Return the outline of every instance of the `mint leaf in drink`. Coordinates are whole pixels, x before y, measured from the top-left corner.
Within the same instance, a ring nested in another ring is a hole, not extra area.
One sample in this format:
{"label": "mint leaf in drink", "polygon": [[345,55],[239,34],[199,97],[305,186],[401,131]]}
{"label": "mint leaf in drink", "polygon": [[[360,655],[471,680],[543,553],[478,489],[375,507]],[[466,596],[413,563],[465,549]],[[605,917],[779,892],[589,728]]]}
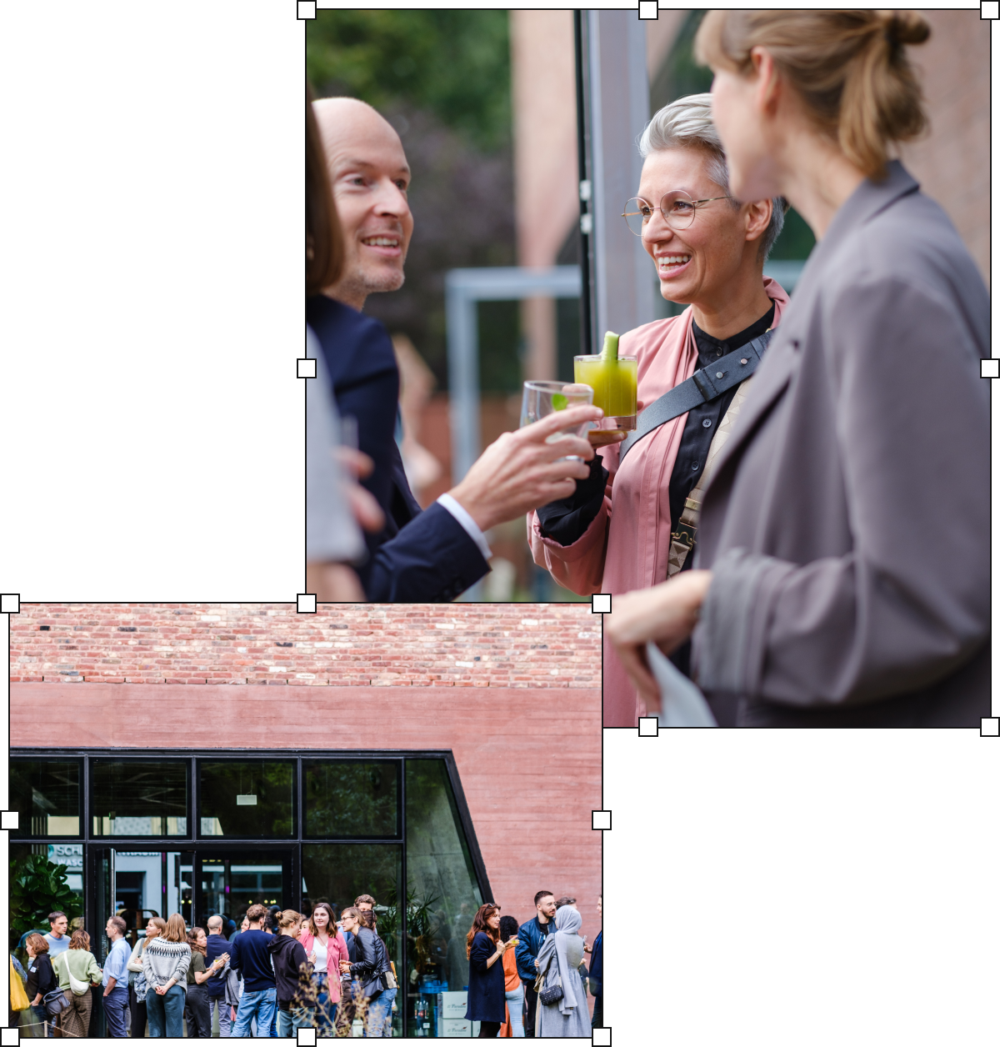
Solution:
{"label": "mint leaf in drink", "polygon": [[552,404],[555,411],[564,410],[568,405],[568,400],[566,396],[562,394],[556,393],[552,395]]}

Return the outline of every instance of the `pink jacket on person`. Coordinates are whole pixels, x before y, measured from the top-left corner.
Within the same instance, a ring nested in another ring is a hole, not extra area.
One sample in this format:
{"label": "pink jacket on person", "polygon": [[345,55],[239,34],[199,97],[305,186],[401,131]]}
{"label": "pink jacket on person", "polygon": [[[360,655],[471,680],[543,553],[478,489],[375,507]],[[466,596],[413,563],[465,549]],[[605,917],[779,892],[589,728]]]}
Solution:
{"label": "pink jacket on person", "polygon": [[[528,538],[535,563],[548,569],[558,584],[580,595],[603,593],[618,594],[655,585],[666,580],[671,531],[669,485],[687,416],[686,412],[661,426],[632,447],[619,474],[617,444],[599,451],[612,478],[604,505],[582,537],[567,547],[541,535],[536,513],[528,514]],[[697,370],[697,354],[692,327],[693,314],[690,306],[679,316],[647,324],[621,336],[619,354],[637,357],[638,397],[646,407]],[[603,667],[603,727],[633,727],[645,710],[609,642],[605,639]],[[764,278],[764,290],[776,304],[774,327],[790,299],[774,279]]]}
{"label": "pink jacket on person", "polygon": [[[349,961],[350,957],[346,941],[341,930],[336,930],[335,936],[329,936],[327,944],[327,958],[328,990],[330,1001],[337,1002],[340,998],[340,960]],[[308,955],[313,951],[315,938],[304,925],[299,940]]]}

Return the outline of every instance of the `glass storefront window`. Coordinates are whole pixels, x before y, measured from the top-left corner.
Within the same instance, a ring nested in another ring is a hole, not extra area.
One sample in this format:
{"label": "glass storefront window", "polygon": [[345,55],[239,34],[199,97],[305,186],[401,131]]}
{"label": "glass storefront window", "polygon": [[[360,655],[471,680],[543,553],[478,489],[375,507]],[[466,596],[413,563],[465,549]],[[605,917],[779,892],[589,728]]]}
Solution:
{"label": "glass storefront window", "polygon": [[443,758],[406,761],[406,826],[408,971],[406,976],[408,1021],[415,1035],[454,1036],[462,1020],[448,1017],[468,987],[468,963],[465,947],[466,936],[482,898]]}
{"label": "glass storefront window", "polygon": [[19,828],[10,832],[13,839],[46,836],[79,836],[81,831],[81,793],[80,788],[81,760],[27,759],[11,758],[10,763],[10,809],[20,812]]}
{"label": "glass storefront window", "polygon": [[303,761],[305,820],[304,835],[310,837],[399,837],[399,763],[383,761]]}
{"label": "glass storefront window", "polygon": [[199,833],[200,837],[259,838],[291,837],[295,835],[294,804],[294,765],[293,761],[228,760],[224,761],[199,761]]}
{"label": "glass storefront window", "polygon": [[188,835],[187,813],[188,803],[188,764],[182,760],[115,760],[98,758],[91,761],[91,787],[92,835],[98,837],[182,837]]}
{"label": "glass storefront window", "polygon": [[85,914],[95,956],[104,959],[109,945],[101,931],[110,914],[124,917],[130,946],[141,937],[149,916],[180,912],[188,926],[218,912],[230,934],[251,901],[311,912],[316,901],[329,901],[339,912],[362,893],[375,896],[378,930],[396,967],[399,988],[392,1035],[445,1036],[468,1034],[467,1023],[451,1016],[463,1012],[468,973],[464,936],[481,901],[474,845],[453,790],[453,764],[443,755],[312,753],[299,759],[280,752],[247,759],[242,751],[171,754],[86,752],[70,760],[55,750],[11,757],[11,806],[21,813],[20,843],[11,842],[11,949],[30,929],[47,930],[46,913],[61,908],[80,926]]}
{"label": "glass storefront window", "polygon": [[[304,844],[302,850],[302,912],[309,914],[315,904],[322,901],[329,902],[338,913],[346,906],[353,906],[355,898],[362,894],[369,894],[376,899],[377,932],[384,941],[391,960],[395,963],[397,974],[402,971],[402,935],[399,918],[402,890],[402,846],[398,844]],[[393,1035],[402,1035],[400,1002],[393,1017]]]}

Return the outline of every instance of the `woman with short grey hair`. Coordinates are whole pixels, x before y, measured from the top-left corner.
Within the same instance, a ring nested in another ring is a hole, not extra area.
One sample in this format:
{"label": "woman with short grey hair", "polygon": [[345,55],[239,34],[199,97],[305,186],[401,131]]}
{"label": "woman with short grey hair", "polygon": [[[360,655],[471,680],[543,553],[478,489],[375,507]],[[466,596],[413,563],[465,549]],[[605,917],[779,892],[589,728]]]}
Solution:
{"label": "woman with short grey hair", "polygon": [[[780,198],[741,202],[730,195],[727,161],[712,120],[711,95],[699,94],[679,99],[656,113],[637,143],[644,160],[637,196],[625,204],[623,217],[654,263],[663,299],[688,306],[680,315],[643,325],[620,338],[620,355],[637,357],[639,414],[636,432],[619,445],[604,447],[572,497],[542,507],[529,517],[529,537],[535,562],[547,568],[559,584],[580,594],[620,593],[647,588],[691,567],[696,538],[701,486],[709,463],[726,438],[745,395],[748,381],[788,300],[783,288],[763,275],[764,262],[782,227],[784,206]],[[604,726],[634,727],[645,709],[615,652],[604,640]],[[687,672],[688,648],[674,654],[677,667]]]}
{"label": "woman with short grey hair", "polygon": [[[702,147],[711,154],[708,167],[712,180],[724,189],[731,206],[738,210],[740,203],[730,196],[728,164],[722,144],[712,118],[712,97],[709,92],[685,97],[660,109],[649,122],[639,139],[638,146],[640,154],[644,159],[654,152],[685,145]],[[771,219],[760,241],[761,262],[765,262],[783,227],[788,204],[781,196],[772,199]]]}

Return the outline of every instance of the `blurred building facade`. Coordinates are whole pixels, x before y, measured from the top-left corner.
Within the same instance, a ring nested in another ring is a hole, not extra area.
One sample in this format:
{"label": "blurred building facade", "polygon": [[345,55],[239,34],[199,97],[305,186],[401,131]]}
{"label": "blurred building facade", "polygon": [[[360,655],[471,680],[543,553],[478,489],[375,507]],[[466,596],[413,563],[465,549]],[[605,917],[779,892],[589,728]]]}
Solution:
{"label": "blurred building facade", "polygon": [[[520,265],[554,265],[574,232],[579,215],[574,76],[573,12],[520,10],[511,12],[516,222]],[[903,148],[903,159],[926,193],[944,206],[989,283],[990,65],[989,23],[981,20],[978,10],[950,11],[923,11],[933,30],[929,43],[909,50],[922,77],[931,124],[930,134],[923,141]],[[672,82],[685,94],[705,73],[693,70],[689,44],[700,12],[661,10],[656,20],[644,22],[647,38],[647,68],[651,91],[651,111],[673,99],[662,96]],[[551,306],[533,305],[524,314],[533,377],[555,377]]]}

